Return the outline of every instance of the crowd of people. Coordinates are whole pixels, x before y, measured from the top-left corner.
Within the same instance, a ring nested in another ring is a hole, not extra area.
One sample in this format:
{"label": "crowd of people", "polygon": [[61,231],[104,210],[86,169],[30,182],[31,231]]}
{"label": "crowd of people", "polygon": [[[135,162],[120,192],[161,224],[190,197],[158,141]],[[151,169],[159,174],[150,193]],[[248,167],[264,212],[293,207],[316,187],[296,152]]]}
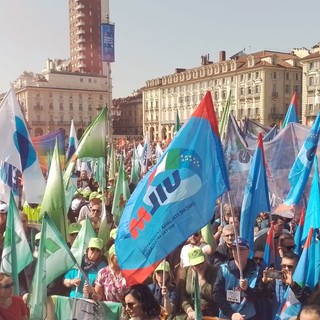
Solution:
{"label": "crowd of people", "polygon": [[[211,228],[212,234],[212,244],[207,243],[199,229],[164,260],[160,263],[144,283],[132,286],[128,286],[119,266],[114,241],[118,227],[112,219],[112,205],[115,181],[110,180],[106,191],[102,192],[90,172],[82,170],[79,175],[76,192],[69,209],[68,246],[72,246],[84,223],[88,218],[95,232],[95,237],[91,238],[83,255],[80,270],[75,266],[47,287],[47,294],[68,296],[75,299],[86,299],[119,303],[123,305],[123,319],[151,320],[158,319],[199,319],[199,314],[205,319],[255,320],[273,320],[283,303],[286,290],[289,286],[296,298],[301,304],[302,308],[296,319],[305,320],[320,320],[320,284],[314,288],[302,287],[293,280],[293,274],[300,257],[294,253],[296,246],[294,239],[295,228],[292,228],[292,221],[279,215],[262,212],[256,219],[254,248],[239,236],[240,208],[228,204],[218,203],[216,209],[212,214]],[[29,312],[27,307],[35,265],[39,248],[40,230],[29,225],[27,220],[38,221],[41,204],[26,204],[21,208],[20,217],[35,260],[19,274],[20,296],[13,296],[13,284],[11,276],[0,272],[0,319],[28,319]],[[125,154],[125,166],[128,177],[130,177],[133,144],[126,143],[117,147],[117,155]],[[109,240],[106,244],[99,236],[104,208],[107,214],[110,231]],[[3,243],[6,226],[7,204],[0,203],[0,231]],[[272,232],[272,245],[269,262],[263,260],[268,236]],[[149,162],[150,168],[155,161],[155,154]]]}

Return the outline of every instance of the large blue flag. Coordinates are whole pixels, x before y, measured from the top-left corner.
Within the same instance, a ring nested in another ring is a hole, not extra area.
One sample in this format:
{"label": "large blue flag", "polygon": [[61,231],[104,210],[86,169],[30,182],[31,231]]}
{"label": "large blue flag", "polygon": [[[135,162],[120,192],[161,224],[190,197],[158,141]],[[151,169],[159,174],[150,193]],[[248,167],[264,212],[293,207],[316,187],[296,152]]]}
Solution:
{"label": "large blue flag", "polygon": [[314,164],[315,168],[309,197],[304,224],[302,231],[301,240],[302,246],[304,243],[308,235],[310,228],[320,228],[320,195],[319,176],[317,156],[315,156],[314,160]]}
{"label": "large blue flag", "polygon": [[117,236],[115,244],[120,266],[123,274],[126,278],[128,285],[143,282],[146,278],[165,257],[192,234],[202,228],[212,219],[216,198],[229,189],[229,183],[226,168],[224,161],[218,127],[212,100],[211,93],[207,92],[204,98],[189,120],[178,132],[158,162],[139,183],[129,200],[125,208],[119,224]]}
{"label": "large blue flag", "polygon": [[311,128],[308,136],[299,152],[299,153],[293,165],[288,178],[291,184],[291,188],[285,200],[286,205],[298,204],[308,180],[310,172],[312,168],[313,160],[316,153],[319,139],[320,129],[320,112],[319,112],[315,121]]}
{"label": "large blue flag", "polygon": [[291,102],[289,106],[284,120],[282,126],[282,128],[285,128],[289,123],[293,122],[297,123],[299,122],[297,108],[297,96],[296,92],[295,92],[292,98]]}
{"label": "large blue flag", "polygon": [[250,244],[251,249],[253,249],[254,239],[254,229],[255,221],[260,212],[270,212],[270,208],[266,170],[266,166],[262,138],[262,134],[259,132],[258,139],[258,143],[251,164],[245,188],[244,196],[242,204],[240,224],[240,237],[246,239]]}

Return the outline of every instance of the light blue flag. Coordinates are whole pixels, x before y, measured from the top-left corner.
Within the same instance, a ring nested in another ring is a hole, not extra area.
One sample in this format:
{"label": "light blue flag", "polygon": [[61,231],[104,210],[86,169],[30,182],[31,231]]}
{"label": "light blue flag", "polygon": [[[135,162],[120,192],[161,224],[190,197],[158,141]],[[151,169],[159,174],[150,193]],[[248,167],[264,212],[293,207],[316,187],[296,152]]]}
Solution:
{"label": "light blue flag", "polygon": [[284,121],[282,125],[282,128],[285,128],[288,124],[293,122],[295,123],[299,123],[299,121],[297,113],[297,96],[296,91],[293,96],[287,111]]}
{"label": "light blue flag", "polygon": [[267,180],[265,159],[261,132],[258,137],[258,144],[252,160],[251,165],[246,184],[245,189],[241,212],[240,225],[240,237],[245,239],[250,243],[250,247],[253,251],[254,237],[254,227],[256,219],[260,212],[270,212],[270,207],[268,191],[268,184]]}
{"label": "light blue flag", "polygon": [[297,205],[299,202],[303,193],[305,186],[307,183],[311,169],[313,164],[313,160],[315,156],[319,139],[320,129],[320,111],[313,125],[310,130],[309,134],[300,150],[298,155],[293,165],[288,178],[290,182],[291,188],[284,202],[288,205]]}
{"label": "light blue flag", "polygon": [[309,197],[305,218],[304,225],[302,231],[301,240],[301,244],[303,245],[308,235],[310,228],[320,228],[320,193],[319,178],[319,174],[317,156],[315,156],[314,160],[314,164],[315,168]]}

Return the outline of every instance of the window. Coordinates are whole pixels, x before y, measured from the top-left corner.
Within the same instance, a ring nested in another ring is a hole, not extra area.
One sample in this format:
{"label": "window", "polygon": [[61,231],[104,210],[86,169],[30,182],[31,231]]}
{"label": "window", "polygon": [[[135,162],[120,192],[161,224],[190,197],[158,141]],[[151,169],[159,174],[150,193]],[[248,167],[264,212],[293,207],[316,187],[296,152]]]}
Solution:
{"label": "window", "polygon": [[73,103],[69,103],[69,108],[71,112],[73,109]]}
{"label": "window", "polygon": [[240,89],[240,95],[244,95],[244,88],[242,86]]}
{"label": "window", "polygon": [[83,111],[83,107],[81,102],[79,105],[79,111]]}
{"label": "window", "polygon": [[259,86],[257,84],[255,87],[255,93],[258,94],[259,94]]}
{"label": "window", "polygon": [[314,84],[314,77],[309,77],[309,86],[313,86]]}
{"label": "window", "polygon": [[290,89],[289,85],[285,85],[285,92],[287,95],[290,91]]}
{"label": "window", "polygon": [[277,72],[272,72],[272,77],[273,79],[277,79]]}
{"label": "window", "polygon": [[247,88],[247,93],[250,94],[252,94],[252,88],[250,87]]}
{"label": "window", "polygon": [[80,82],[82,83],[83,82],[83,78],[80,78]]}
{"label": "window", "polygon": [[61,110],[63,110],[64,109],[63,104],[64,103],[60,103],[59,108]]}
{"label": "window", "polygon": [[290,77],[288,71],[286,74],[286,80],[290,80]]}
{"label": "window", "polygon": [[256,72],[255,75],[255,79],[258,79],[259,77],[259,72]]}

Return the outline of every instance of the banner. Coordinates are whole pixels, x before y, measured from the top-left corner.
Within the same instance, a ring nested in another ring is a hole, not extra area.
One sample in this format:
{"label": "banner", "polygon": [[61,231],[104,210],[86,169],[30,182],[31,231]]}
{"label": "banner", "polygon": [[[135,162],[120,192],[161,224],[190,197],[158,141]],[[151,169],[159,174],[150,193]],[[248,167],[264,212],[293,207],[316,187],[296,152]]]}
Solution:
{"label": "banner", "polygon": [[107,62],[115,62],[114,38],[114,28],[115,28],[114,24],[101,24],[101,49],[102,61]]}

